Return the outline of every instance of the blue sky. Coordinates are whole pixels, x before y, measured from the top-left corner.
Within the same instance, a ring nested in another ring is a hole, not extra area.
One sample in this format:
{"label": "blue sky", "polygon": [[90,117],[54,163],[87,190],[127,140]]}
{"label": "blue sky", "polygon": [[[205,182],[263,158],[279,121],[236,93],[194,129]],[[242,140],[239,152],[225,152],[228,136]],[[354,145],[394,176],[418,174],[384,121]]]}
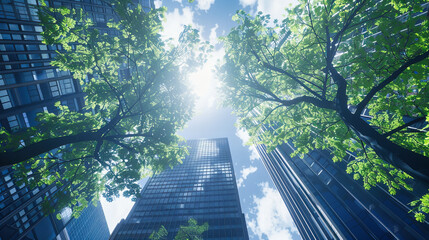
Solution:
{"label": "blue sky", "polygon": [[[203,39],[216,46],[216,50],[208,61],[198,72],[191,75],[189,80],[198,98],[194,117],[179,134],[187,139],[227,137],[229,141],[239,192],[242,210],[246,218],[250,239],[264,239],[277,240],[300,239],[296,228],[281,198],[253,147],[243,146],[248,137],[245,131],[237,129],[235,125],[237,118],[231,114],[231,109],[220,107],[220,100],[216,91],[218,83],[213,68],[224,52],[221,44],[217,44],[217,37],[225,35],[235,24],[231,19],[237,9],[243,9],[252,14],[258,11],[271,14],[273,18],[281,18],[283,9],[295,1],[289,0],[196,0],[193,4],[185,0],[166,0],[164,1],[155,1],[156,5],[167,7],[166,21],[164,25],[164,35],[168,37],[177,38],[184,25],[191,25],[199,30]],[[129,199],[121,198],[111,203],[101,200],[111,232],[121,219],[126,217],[133,204]]]}

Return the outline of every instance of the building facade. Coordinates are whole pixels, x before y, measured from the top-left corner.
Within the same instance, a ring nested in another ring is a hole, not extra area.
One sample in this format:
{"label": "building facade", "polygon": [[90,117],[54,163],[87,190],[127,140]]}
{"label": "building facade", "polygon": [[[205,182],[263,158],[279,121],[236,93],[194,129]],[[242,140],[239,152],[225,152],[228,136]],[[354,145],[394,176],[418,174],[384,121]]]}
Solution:
{"label": "building facade", "polygon": [[203,239],[248,239],[248,235],[244,216],[241,209],[228,142],[226,138],[214,139],[191,140],[187,141],[189,148],[189,155],[183,160],[183,164],[178,165],[171,169],[166,170],[148,180],[142,192],[141,198],[139,198],[126,219],[121,221],[114,230],[110,239],[148,239],[151,233],[164,226],[169,234],[167,239],[173,239],[179,229],[180,225],[187,225],[187,221],[191,218],[197,220],[199,225],[208,222],[209,230],[203,234]]}
{"label": "building facade", "polygon": [[[62,48],[58,45],[47,46],[42,43],[42,29],[37,13],[37,7],[41,5],[41,0],[0,0],[0,127],[12,132],[37,125],[36,117],[38,113],[46,111],[56,113],[58,109],[53,105],[59,101],[63,105],[67,105],[71,111],[81,111],[84,105],[84,94],[78,81],[72,78],[72,74],[54,67],[50,63]],[[61,234],[68,222],[57,220],[55,215],[43,216],[41,204],[44,198],[59,190],[53,185],[49,186],[44,185],[31,189],[24,185],[17,186],[12,167],[2,167],[0,171],[0,239],[52,239]],[[106,23],[115,16],[110,6],[100,0],[44,0],[50,6],[83,9],[89,18],[93,20],[95,26],[102,32],[114,34],[111,30],[106,28]],[[147,11],[153,6],[153,0],[134,0],[134,3],[140,2]]]}
{"label": "building facade", "polygon": [[79,218],[75,219],[71,219],[66,226],[61,234],[67,235],[68,239],[73,240],[106,240],[109,238],[110,234],[105,216],[100,202],[98,202],[97,207],[90,203],[88,207],[84,210]]}
{"label": "building facade", "polygon": [[314,150],[302,158],[289,156],[295,150],[292,144],[285,143],[268,154],[265,145],[257,145],[258,152],[282,197],[303,239],[426,239],[429,235],[429,223],[420,223],[415,220],[413,214],[407,212],[411,210],[408,203],[416,199],[414,195],[407,191],[398,191],[395,196],[390,195],[386,188],[377,186],[368,191],[364,189],[362,183],[354,180],[352,175],[347,174],[345,170],[349,161],[354,157],[351,153],[341,163],[333,163],[329,151]]}

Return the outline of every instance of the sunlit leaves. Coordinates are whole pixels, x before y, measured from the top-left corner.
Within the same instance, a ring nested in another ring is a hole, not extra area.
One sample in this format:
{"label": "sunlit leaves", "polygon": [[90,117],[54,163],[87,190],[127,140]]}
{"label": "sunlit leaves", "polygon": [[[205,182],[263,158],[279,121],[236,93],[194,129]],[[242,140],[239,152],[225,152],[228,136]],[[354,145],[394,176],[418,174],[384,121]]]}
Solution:
{"label": "sunlit leaves", "polygon": [[[205,223],[201,225],[198,225],[197,221],[195,219],[191,218],[188,222],[188,226],[180,226],[179,230],[174,239],[177,240],[202,240],[202,234],[206,231],[208,230],[208,223]],[[161,226],[158,231],[154,231],[149,237],[149,239],[154,240],[166,240],[168,235],[168,233],[164,226]]]}
{"label": "sunlit leaves", "polygon": [[426,218],[426,215],[424,214],[429,214],[429,194],[425,194],[423,197],[418,200],[414,201],[409,204],[413,207],[415,207],[409,212],[414,212],[416,220],[421,221],[419,222],[424,222]]}
{"label": "sunlit leaves", "polygon": [[207,231],[209,227],[208,223],[205,223],[199,226],[196,220],[191,218],[188,222],[188,226],[183,226],[181,225],[177,234],[174,239],[177,240],[202,240],[202,234],[206,231]]}

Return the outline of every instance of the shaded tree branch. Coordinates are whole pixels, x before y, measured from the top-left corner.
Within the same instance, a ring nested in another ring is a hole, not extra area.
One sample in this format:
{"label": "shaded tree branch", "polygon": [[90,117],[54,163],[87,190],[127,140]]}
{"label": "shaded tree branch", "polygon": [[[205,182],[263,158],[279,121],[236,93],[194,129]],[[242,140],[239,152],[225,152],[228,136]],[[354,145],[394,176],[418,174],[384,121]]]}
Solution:
{"label": "shaded tree branch", "polygon": [[404,63],[404,64],[378,85],[373,87],[370,91],[365,97],[357,106],[356,110],[354,114],[356,115],[360,115],[374,95],[385,87],[390,83],[393,81],[409,67],[414,64],[418,63],[424,60],[429,57],[429,49],[428,51],[413,58]]}
{"label": "shaded tree branch", "polygon": [[421,117],[417,118],[403,125],[392,130],[388,132],[383,134],[383,136],[387,138],[388,137],[402,130],[403,129],[404,129],[414,124],[425,120],[427,118],[425,117]]}

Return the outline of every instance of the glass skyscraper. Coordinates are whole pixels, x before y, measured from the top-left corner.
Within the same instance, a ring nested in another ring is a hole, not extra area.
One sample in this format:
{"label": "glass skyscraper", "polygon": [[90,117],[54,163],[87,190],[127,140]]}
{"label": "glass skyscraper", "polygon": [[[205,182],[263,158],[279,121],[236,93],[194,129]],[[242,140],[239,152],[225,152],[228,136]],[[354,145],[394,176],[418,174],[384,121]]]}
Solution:
{"label": "glass skyscraper", "polygon": [[398,191],[395,196],[390,195],[387,190],[381,186],[377,186],[368,191],[364,189],[362,183],[354,180],[352,175],[346,173],[347,162],[353,159],[352,153],[340,163],[333,163],[328,151],[315,150],[301,158],[297,156],[289,157],[294,149],[292,144],[284,143],[268,154],[265,145],[256,146],[264,164],[272,178],[284,201],[303,239],[427,239],[429,235],[429,226],[427,222],[421,224],[415,220],[413,214],[409,213],[410,209],[409,203],[417,198],[409,191]]}
{"label": "glass skyscraper", "polygon": [[91,202],[89,205],[82,213],[80,217],[76,219],[72,219],[67,225],[65,229],[70,240],[107,240],[110,234],[105,216],[100,202],[95,207]]}
{"label": "glass skyscraper", "polygon": [[226,138],[212,139],[191,140],[187,141],[190,154],[183,160],[183,164],[179,164],[172,169],[168,169],[148,180],[142,192],[141,198],[139,198],[126,219],[120,222],[112,234],[111,239],[147,239],[153,231],[157,230],[163,225],[167,230],[169,234],[167,239],[173,239],[179,229],[179,225],[187,225],[187,221],[191,218],[197,220],[200,225],[206,222],[209,224],[209,230],[203,234],[204,239],[248,239],[248,235],[244,216],[241,209],[228,142]]}

